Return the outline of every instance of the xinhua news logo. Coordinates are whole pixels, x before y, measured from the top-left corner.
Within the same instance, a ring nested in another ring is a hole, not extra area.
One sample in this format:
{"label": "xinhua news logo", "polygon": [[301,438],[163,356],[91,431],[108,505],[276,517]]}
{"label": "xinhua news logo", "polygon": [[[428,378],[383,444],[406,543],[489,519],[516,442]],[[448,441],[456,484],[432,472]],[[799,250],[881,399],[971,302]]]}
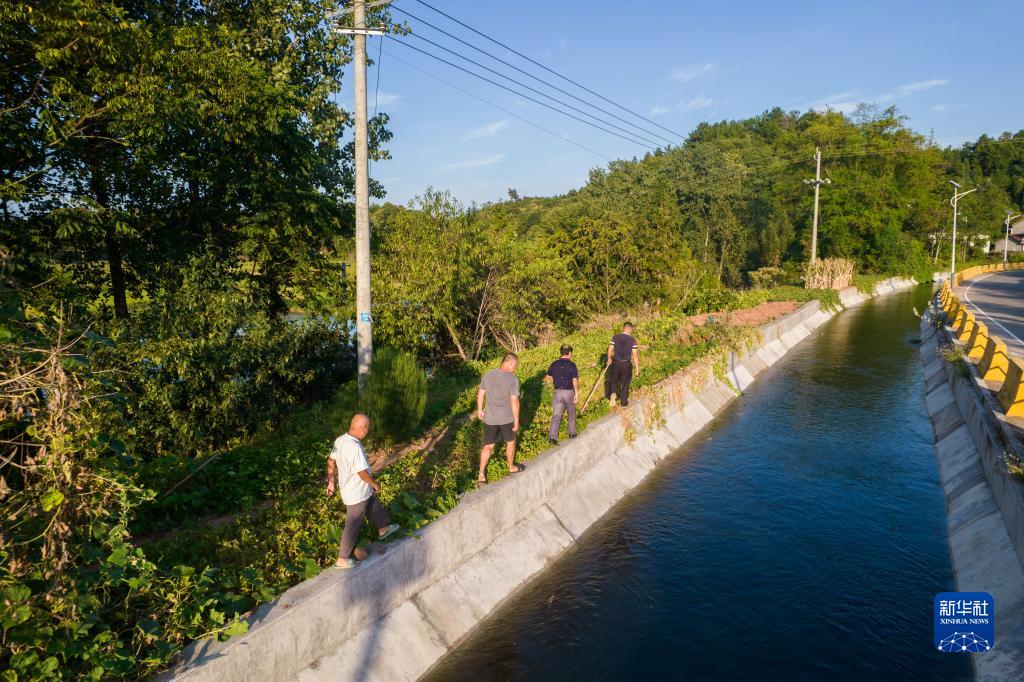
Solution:
{"label": "xinhua news logo", "polygon": [[986,592],[947,592],[936,595],[934,599],[934,645],[938,651],[949,653],[983,653],[990,650],[995,644],[994,631],[994,598]]}

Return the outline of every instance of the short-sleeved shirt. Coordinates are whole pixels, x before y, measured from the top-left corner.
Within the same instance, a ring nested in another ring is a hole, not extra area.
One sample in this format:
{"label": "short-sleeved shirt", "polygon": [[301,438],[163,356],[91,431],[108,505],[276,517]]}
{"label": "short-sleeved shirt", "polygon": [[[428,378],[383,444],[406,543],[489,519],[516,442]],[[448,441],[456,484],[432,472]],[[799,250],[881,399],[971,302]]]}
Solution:
{"label": "short-sleeved shirt", "polygon": [[573,379],[578,379],[579,375],[577,366],[569,359],[561,358],[551,363],[546,375],[552,377],[554,389],[559,390],[574,390]]}
{"label": "short-sleeved shirt", "polygon": [[360,441],[351,435],[346,433],[335,440],[332,450],[329,457],[336,462],[338,481],[338,487],[343,503],[349,506],[363,502],[371,497],[373,493],[373,488],[359,477],[358,472],[370,470],[365,452]]}
{"label": "short-sleeved shirt", "polygon": [[481,380],[480,388],[486,392],[484,423],[491,425],[501,425],[514,423],[514,416],[512,411],[511,400],[513,396],[519,397],[519,383],[516,374],[499,369],[495,369],[486,373]]}
{"label": "short-sleeved shirt", "polygon": [[621,362],[630,361],[632,356],[632,351],[638,348],[635,338],[628,334],[624,333],[619,333],[614,335],[609,346],[613,349],[613,359]]}

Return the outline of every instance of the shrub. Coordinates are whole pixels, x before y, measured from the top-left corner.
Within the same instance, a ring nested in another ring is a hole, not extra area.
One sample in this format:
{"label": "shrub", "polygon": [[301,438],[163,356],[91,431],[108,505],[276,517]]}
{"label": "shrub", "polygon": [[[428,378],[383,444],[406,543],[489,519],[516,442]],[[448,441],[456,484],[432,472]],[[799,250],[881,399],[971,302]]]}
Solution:
{"label": "shrub", "polygon": [[763,289],[773,288],[782,284],[786,276],[786,272],[783,268],[777,267],[764,267],[748,272],[751,284],[754,288]]}
{"label": "shrub", "polygon": [[849,287],[853,276],[854,266],[853,260],[838,258],[825,258],[806,264],[804,274],[805,286],[809,289],[833,289],[837,290]]}
{"label": "shrub", "polygon": [[372,436],[375,441],[395,443],[414,435],[423,417],[427,398],[427,378],[413,353],[384,347],[376,353],[361,402],[362,409],[371,418],[373,425]]}
{"label": "shrub", "polygon": [[686,303],[684,311],[686,315],[695,315],[703,313],[729,310],[734,308],[738,297],[736,292],[730,289],[718,288],[706,288],[695,292]]}

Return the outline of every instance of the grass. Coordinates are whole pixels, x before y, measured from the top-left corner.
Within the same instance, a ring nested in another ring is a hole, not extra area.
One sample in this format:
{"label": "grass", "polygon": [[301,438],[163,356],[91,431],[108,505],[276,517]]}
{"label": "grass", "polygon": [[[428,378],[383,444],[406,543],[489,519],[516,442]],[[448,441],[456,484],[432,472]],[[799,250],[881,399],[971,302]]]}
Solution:
{"label": "grass", "polygon": [[854,274],[852,280],[851,284],[857,288],[862,294],[869,295],[873,295],[875,290],[875,285],[879,282],[889,278],[891,276],[884,274]]}

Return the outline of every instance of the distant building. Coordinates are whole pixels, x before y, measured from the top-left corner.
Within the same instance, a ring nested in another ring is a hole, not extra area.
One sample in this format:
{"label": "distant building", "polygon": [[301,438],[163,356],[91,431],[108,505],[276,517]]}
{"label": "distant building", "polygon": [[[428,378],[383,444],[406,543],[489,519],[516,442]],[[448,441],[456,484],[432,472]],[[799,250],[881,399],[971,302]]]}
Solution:
{"label": "distant building", "polygon": [[[1024,234],[1015,234],[1011,232],[1009,243],[1006,248],[1006,252],[1019,252],[1024,251]],[[1000,253],[1004,252],[1004,246],[1005,238],[1001,238],[993,242],[991,252]]]}
{"label": "distant building", "polygon": [[[1024,217],[1023,217],[1010,224],[1010,240],[1006,250],[1008,252],[1019,252],[1024,251]],[[990,252],[1002,253],[1004,249],[1005,236],[993,241]],[[1005,235],[1005,226],[1002,232]]]}

